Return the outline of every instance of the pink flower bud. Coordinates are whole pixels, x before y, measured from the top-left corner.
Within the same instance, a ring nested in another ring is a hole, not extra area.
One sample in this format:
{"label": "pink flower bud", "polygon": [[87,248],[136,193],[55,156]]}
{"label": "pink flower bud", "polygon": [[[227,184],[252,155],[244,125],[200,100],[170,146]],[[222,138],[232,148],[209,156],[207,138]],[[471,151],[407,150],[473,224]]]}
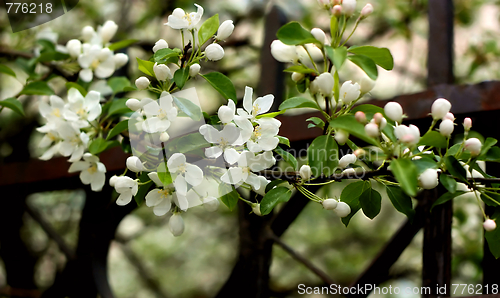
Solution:
{"label": "pink flower bud", "polygon": [[363,157],[366,153],[366,151],[362,149],[356,149],[353,153],[358,159]]}
{"label": "pink flower bud", "polygon": [[373,118],[376,124],[379,125],[382,121],[383,117],[384,118],[382,114],[380,113],[376,113]]}
{"label": "pink flower bud", "polygon": [[365,125],[365,131],[368,136],[371,137],[375,138],[379,136],[380,134],[379,128],[377,124],[373,123],[369,123]]}
{"label": "pink flower bud", "polygon": [[488,219],[484,221],[483,226],[486,231],[492,231],[496,229],[496,223],[495,221],[491,219]]}
{"label": "pink flower bud", "polygon": [[431,110],[431,114],[434,120],[436,120],[443,119],[451,109],[451,103],[447,100],[443,98],[437,98],[432,105]]}
{"label": "pink flower bud", "polygon": [[439,129],[440,134],[444,136],[449,138],[451,135],[454,129],[454,124],[452,120],[448,119],[444,119],[440,124]]}
{"label": "pink flower bud", "polygon": [[359,111],[355,113],[355,118],[358,122],[362,124],[366,124],[367,121],[365,113],[361,111]]}
{"label": "pink flower bud", "polygon": [[482,145],[479,139],[475,138],[470,138],[465,141],[464,148],[470,152],[472,156],[476,156],[480,154],[481,149]]}
{"label": "pink flower bud", "polygon": [[369,3],[365,5],[361,11],[360,15],[362,19],[366,18],[367,17],[371,14],[372,14],[374,9],[373,8],[372,4]]}
{"label": "pink flower bud", "polygon": [[342,6],[340,5],[335,5],[332,9],[332,11],[331,11],[334,16],[338,17],[342,15]]}
{"label": "pink flower bud", "polygon": [[448,112],[443,119],[444,121],[444,119],[448,119],[452,121],[456,120],[455,119],[454,114],[450,112]]}
{"label": "pink flower bud", "polygon": [[471,118],[465,118],[463,124],[465,131],[467,132],[471,129],[472,125],[472,121]]}

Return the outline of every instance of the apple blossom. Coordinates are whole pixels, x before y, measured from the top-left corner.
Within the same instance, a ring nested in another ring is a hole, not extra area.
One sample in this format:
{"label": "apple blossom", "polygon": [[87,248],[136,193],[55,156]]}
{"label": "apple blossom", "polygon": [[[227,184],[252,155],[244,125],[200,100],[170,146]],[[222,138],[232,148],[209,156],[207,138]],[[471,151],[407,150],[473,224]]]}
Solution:
{"label": "apple blossom", "polygon": [[127,168],[132,171],[137,173],[141,172],[145,170],[144,166],[141,160],[136,156],[131,156],[127,158],[126,163]]}
{"label": "apple blossom", "polygon": [[[118,177],[114,176],[115,178],[112,185],[115,189],[118,194],[120,194],[116,202],[117,205],[122,206],[126,205],[131,202],[133,196],[137,195],[138,187],[138,180],[135,180],[129,177],[125,176]],[[111,178],[110,180],[110,186],[111,184]]]}
{"label": "apple blossom", "polygon": [[312,174],[312,171],[310,166],[308,165],[302,165],[299,171],[299,173],[302,179],[305,180],[309,180]]}
{"label": "apple blossom", "polygon": [[159,40],[155,42],[155,44],[152,49],[154,53],[161,49],[168,48],[169,46],[167,42],[163,39],[159,39]]}
{"label": "apple blossom", "polygon": [[324,199],[326,200],[322,201],[322,206],[323,204],[324,209],[329,210],[333,210],[337,208],[338,202],[337,200],[330,198],[328,199]]}
{"label": "apple blossom", "polygon": [[351,80],[344,82],[341,87],[339,92],[340,94],[340,98],[345,104],[349,104],[358,99],[360,95],[360,87],[358,83],[354,83],[354,85]]}
{"label": "apple blossom", "polygon": [[355,116],[355,118],[358,122],[362,124],[366,124],[367,120],[366,115],[365,113],[361,111],[357,111],[354,116]]}
{"label": "apple blossom", "polygon": [[476,138],[470,138],[466,140],[464,144],[464,148],[470,152],[472,156],[476,156],[480,154],[481,150],[482,144],[480,140]]}
{"label": "apple blossom", "polygon": [[57,129],[58,132],[62,140],[59,146],[59,153],[64,156],[70,156],[69,161],[74,162],[80,160],[84,154],[85,149],[86,149],[90,139],[88,134],[79,130],[69,123],[64,121]]}
{"label": "apple blossom", "polygon": [[351,213],[351,209],[349,205],[347,203],[343,202],[339,202],[334,210],[334,211],[337,215],[338,216],[342,218],[345,217]]}
{"label": "apple blossom", "polygon": [[374,9],[373,8],[372,4],[368,3],[362,9],[360,15],[361,19],[363,19],[367,17],[371,14],[372,14]]}
{"label": "apple blossom", "polygon": [[396,102],[390,102],[385,105],[384,110],[386,116],[390,119],[398,123],[401,123],[403,118],[403,110],[400,104]]}
{"label": "apple blossom", "polygon": [[291,78],[294,82],[298,82],[302,80],[305,76],[304,74],[296,72],[293,72],[291,76]]}
{"label": "apple blossom", "polygon": [[483,224],[483,228],[488,232],[492,231],[496,229],[496,222],[494,220],[490,219],[486,219]]}
{"label": "apple blossom", "polygon": [[164,91],[161,95],[158,101],[153,101],[144,105],[143,108],[145,114],[147,118],[142,124],[142,129],[149,133],[162,132],[167,130],[170,126],[171,122],[176,120],[178,111],[176,107],[173,106],[173,98],[168,92]]}
{"label": "apple blossom", "polygon": [[169,80],[173,78],[173,76],[168,66],[164,64],[161,64],[155,63],[153,67],[153,70],[156,78],[160,81],[164,81]]}
{"label": "apple blossom", "polygon": [[362,78],[359,83],[360,87],[360,90],[361,94],[365,94],[371,91],[374,87],[376,82],[373,80],[365,76],[365,77]]}
{"label": "apple blossom", "polygon": [[463,123],[464,129],[467,133],[471,128],[472,126],[472,122],[471,118],[465,118]]}
{"label": "apple blossom", "polygon": [[215,37],[216,40],[224,40],[228,38],[233,32],[234,28],[234,25],[232,20],[226,20],[220,25],[218,29],[217,34]]}
{"label": "apple blossom", "polygon": [[450,112],[448,112],[443,119],[443,120],[448,119],[452,121],[456,120],[455,119],[454,114]]}
{"label": "apple blossom", "polygon": [[128,63],[129,59],[128,55],[127,55],[123,53],[118,53],[113,56],[113,57],[116,69],[120,68]]}
{"label": "apple blossom", "polygon": [[241,183],[246,183],[250,185],[254,188],[260,188],[260,182],[258,176],[251,172],[258,172],[273,166],[277,161],[274,159],[272,151],[267,151],[263,153],[256,155],[252,152],[248,151],[244,151],[240,156],[237,162],[238,163],[238,167],[230,167],[221,177],[221,181],[226,183],[235,185]]}
{"label": "apple blossom", "polygon": [[266,95],[262,97],[258,97],[255,101],[252,101],[253,91],[252,87],[245,86],[245,92],[243,100],[243,109],[238,107],[237,112],[239,116],[250,119],[252,121],[256,120],[256,116],[265,113],[269,111],[274,101],[274,95],[270,94]]}
{"label": "apple blossom", "polygon": [[230,124],[225,125],[223,129],[219,131],[212,126],[207,124],[200,126],[199,131],[204,137],[206,141],[216,145],[205,149],[205,155],[209,158],[217,158],[224,153],[224,157],[225,161],[231,164],[235,163],[238,159],[239,155],[234,149],[230,150],[236,141],[240,138],[241,132],[233,123],[228,123]]}
{"label": "apple blossom", "polygon": [[202,199],[203,205],[207,211],[212,212],[216,211],[218,208],[220,204],[219,200],[217,198],[208,196],[210,197],[207,197]]}
{"label": "apple blossom", "polygon": [[68,51],[68,54],[73,58],[78,58],[82,51],[82,42],[81,44],[80,40],[75,39],[72,39],[67,42],[66,47]]}
{"label": "apple blossom", "polygon": [[322,29],[318,28],[313,28],[311,31],[311,33],[315,38],[317,40],[322,44],[326,44],[326,35],[324,31]]}
{"label": "apple blossom", "polygon": [[452,120],[448,119],[444,119],[440,124],[439,129],[440,134],[448,138],[450,137],[454,129],[454,124]]}
{"label": "apple blossom", "polygon": [[[257,125],[253,127],[249,138],[247,142],[247,146],[250,151],[256,153],[263,151],[269,151],[275,149],[279,143],[279,139],[277,137],[281,123],[280,121],[274,118],[262,118],[256,120]],[[242,135],[248,135],[250,132],[242,131]]]}
{"label": "apple blossom", "polygon": [[187,193],[187,184],[194,186],[198,185],[202,182],[203,176],[203,171],[197,166],[186,162],[186,158],[184,154],[180,153],[175,153],[167,160],[167,165],[168,169],[173,176],[175,189],[177,193],[184,197]]}
{"label": "apple blossom", "polygon": [[297,63],[299,58],[297,51],[295,46],[291,46],[285,44],[279,40],[274,40],[271,44],[271,53],[272,55],[277,61],[285,63]]}
{"label": "apple blossom", "polygon": [[168,16],[168,22],[164,24],[169,26],[173,29],[184,29],[193,30],[200,21],[204,11],[203,7],[197,4],[193,4],[197,7],[197,12],[187,13],[181,8],[177,8],[173,11],[172,15]]}
{"label": "apple blossom", "polygon": [[179,213],[175,213],[170,217],[169,222],[169,228],[173,235],[177,237],[183,234],[185,228],[184,226],[184,222],[180,214]]}
{"label": "apple blossom", "polygon": [[380,133],[378,125],[374,123],[369,123],[365,125],[364,130],[365,128],[365,133],[370,137],[376,138],[377,137],[381,134]]}
{"label": "apple blossom", "polygon": [[96,34],[94,28],[90,26],[86,26],[84,27],[83,27],[81,32],[82,38],[85,42],[90,42],[91,40],[94,36]]}
{"label": "apple blossom", "polygon": [[80,179],[84,185],[89,185],[90,183],[92,191],[101,191],[104,185],[106,177],[105,178],[106,169],[105,165],[99,161],[98,157],[89,153],[85,153],[83,156],[84,161],[74,161],[67,172],[71,173],[80,171]]}
{"label": "apple blossom", "polygon": [[134,98],[131,98],[126,101],[126,106],[132,110],[132,111],[136,111],[142,108],[141,100],[140,102],[139,100]]}
{"label": "apple blossom", "polygon": [[346,168],[349,164],[354,164],[357,160],[357,159],[356,155],[352,154],[346,154],[339,160],[339,164],[338,166],[342,169]]}
{"label": "apple blossom", "polygon": [[408,146],[412,146],[417,145],[420,139],[420,132],[418,128],[414,125],[407,126],[405,125],[399,125],[394,128],[394,133],[397,139]]}
{"label": "apple blossom", "polygon": [[257,215],[258,216],[262,216],[260,209],[260,204],[256,203],[252,204],[252,209],[253,213]]}
{"label": "apple blossom", "polygon": [[344,14],[348,17],[352,16],[353,12],[354,13],[356,6],[356,0],[343,0],[342,5],[342,9]]}
{"label": "apple blossom", "polygon": [[109,185],[112,187],[114,187],[116,182],[118,178],[118,176],[114,175],[109,179]]}
{"label": "apple blossom", "polygon": [[450,110],[451,108],[451,103],[447,100],[443,98],[437,98],[433,103],[431,109],[431,114],[434,120],[436,120],[443,119]]}
{"label": "apple blossom", "polygon": [[209,44],[205,49],[206,56],[209,60],[213,61],[217,61],[223,58],[224,56],[224,49],[218,44]]}
{"label": "apple blossom", "polygon": [[319,92],[328,97],[331,96],[335,82],[333,77],[331,73],[327,72],[325,72],[316,77],[314,81],[318,84]]}
{"label": "apple blossom", "polygon": [[147,89],[149,86],[150,82],[148,78],[144,76],[142,76],[137,79],[136,78],[135,84],[138,89],[141,90]]}
{"label": "apple blossom", "polygon": [[103,44],[107,43],[112,39],[116,32],[118,28],[118,26],[114,21],[108,20],[100,27],[98,31],[101,37],[102,42]]}
{"label": "apple blossom", "polygon": [[432,189],[436,187],[439,183],[438,176],[438,171],[435,169],[429,168],[422,172],[419,176],[418,178],[420,187],[424,189]]}
{"label": "apple blossom", "polygon": [[189,73],[190,77],[194,77],[199,74],[201,68],[200,64],[199,64],[195,63],[197,64],[193,64],[190,66]]}
{"label": "apple blossom", "polygon": [[336,130],[334,137],[338,144],[340,145],[344,145],[349,138],[349,133],[346,131],[341,129],[337,129],[339,130]]}
{"label": "apple blossom", "polygon": [[235,116],[236,108],[235,104],[233,100],[229,99],[227,105],[224,105],[218,108],[218,116],[222,123],[225,124],[229,123],[233,120]]}
{"label": "apple blossom", "polygon": [[[148,207],[153,207],[153,213],[157,216],[162,216],[166,214],[171,209],[172,203],[174,196],[178,196],[175,191],[173,184],[165,185],[161,182],[157,172],[149,172],[148,177],[155,183],[157,187],[148,192],[145,197],[145,202]],[[181,197],[182,206],[184,206],[187,210],[187,201],[185,197]],[[179,202],[179,199],[176,200]]]}
{"label": "apple blossom", "polygon": [[78,62],[82,69],[79,74],[79,77],[86,82],[90,82],[93,78],[94,73],[96,77],[101,79],[110,77],[116,69],[113,53],[107,48],[102,48],[102,45],[96,44],[92,45],[88,44],[83,44],[83,53],[77,57]]}
{"label": "apple blossom", "polygon": [[338,5],[334,5],[331,11],[334,16],[338,17],[342,15],[343,11],[342,6],[337,4]]}

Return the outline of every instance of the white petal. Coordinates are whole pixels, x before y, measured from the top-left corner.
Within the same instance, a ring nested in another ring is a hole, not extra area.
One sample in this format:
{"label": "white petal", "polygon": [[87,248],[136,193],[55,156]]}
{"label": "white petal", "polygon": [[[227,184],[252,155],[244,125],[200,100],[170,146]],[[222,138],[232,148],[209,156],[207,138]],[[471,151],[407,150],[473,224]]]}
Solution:
{"label": "white petal", "polygon": [[236,184],[240,182],[243,178],[243,175],[242,168],[238,167],[232,167],[228,169],[228,170],[225,174],[221,176],[221,180],[226,183],[231,184]]}
{"label": "white petal", "polygon": [[200,126],[199,131],[204,137],[207,142],[213,143],[217,143],[220,139],[220,132],[212,126],[207,124],[203,124],[205,125]]}
{"label": "white petal", "polygon": [[233,164],[237,162],[240,156],[240,154],[233,148],[229,148],[225,150],[224,151],[224,157],[225,161],[229,164]]}
{"label": "white petal", "polygon": [[185,196],[187,193],[187,186],[185,178],[181,175],[178,175],[175,179],[174,184],[176,191],[176,192],[182,196]]}
{"label": "white petal", "polygon": [[185,175],[186,182],[193,186],[196,186],[200,184],[203,180],[203,172],[198,166],[190,164],[186,164],[186,177]]}
{"label": "white petal", "polygon": [[145,197],[146,206],[151,207],[158,205],[161,201],[162,203],[162,197],[161,190],[157,188],[156,188],[152,190],[148,192],[148,193]]}
{"label": "white petal", "polygon": [[112,55],[110,57],[96,67],[95,72],[96,77],[103,79],[109,77],[114,73],[115,69],[115,63]]}
{"label": "white petal", "polygon": [[88,162],[84,161],[79,161],[72,163],[68,171],[70,173],[87,170],[91,165]]}
{"label": "white petal", "polygon": [[150,172],[149,174],[148,172],[148,177],[158,186],[164,186],[160,179],[159,178],[157,172]]}
{"label": "white petal", "polygon": [[176,172],[178,168],[186,163],[186,158],[184,154],[180,153],[175,153],[168,159],[167,164],[168,169],[172,172]]}
{"label": "white petal", "polygon": [[96,173],[92,174],[91,183],[91,187],[92,191],[96,192],[101,191],[105,183],[106,178],[104,173],[100,172],[94,172]]}
{"label": "white petal", "polygon": [[205,149],[205,153],[206,157],[211,158],[218,158],[222,153],[223,152],[221,148],[217,146],[213,146]]}
{"label": "white petal", "polygon": [[132,194],[130,192],[126,192],[126,193],[119,194],[121,195],[117,198],[116,204],[120,206],[122,206],[126,205],[131,202],[132,198]]}
{"label": "white petal", "polygon": [[274,95],[269,94],[262,97],[258,97],[254,103],[253,106],[257,108],[257,115],[268,112],[270,109],[273,103],[274,99]]}
{"label": "white petal", "polygon": [[82,69],[79,74],[80,79],[85,82],[89,82],[92,81],[93,75],[93,74],[92,70],[87,68],[88,69]]}
{"label": "white petal", "polygon": [[186,211],[189,205],[187,199],[184,195],[177,194],[174,198],[176,204],[181,210]]}
{"label": "white petal", "polygon": [[85,170],[81,172],[79,176],[83,184],[87,185],[91,183],[92,179],[92,176],[88,170]]}
{"label": "white petal", "polygon": [[171,208],[171,201],[170,197],[163,200],[157,205],[154,207],[153,212],[156,216],[162,216],[166,214]]}
{"label": "white petal", "polygon": [[250,87],[246,86],[245,88],[245,92],[243,100],[243,106],[246,111],[250,114],[252,113],[253,105],[252,106],[252,101],[253,89]]}

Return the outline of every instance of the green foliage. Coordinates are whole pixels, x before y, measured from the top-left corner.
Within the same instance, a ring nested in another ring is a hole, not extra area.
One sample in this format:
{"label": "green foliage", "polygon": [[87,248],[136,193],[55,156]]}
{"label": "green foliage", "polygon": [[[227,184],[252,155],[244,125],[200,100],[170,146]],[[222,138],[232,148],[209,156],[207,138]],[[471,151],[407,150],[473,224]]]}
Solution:
{"label": "green foliage", "polygon": [[345,115],[335,118],[330,121],[330,127],[344,130],[348,132],[352,135],[364,141],[373,145],[377,145],[377,142],[372,138],[367,136],[364,129],[364,125],[360,123],[355,119],[353,115]]}
{"label": "green foliage", "polygon": [[443,186],[447,189],[449,193],[453,193],[452,194],[456,192],[457,184],[456,180],[449,176],[445,174],[441,174],[439,177],[439,180]]}
{"label": "green foliage", "polygon": [[124,92],[126,87],[131,87],[131,86],[130,82],[127,77],[119,76],[121,77],[114,77],[110,78],[107,82],[107,85],[110,86],[113,91],[114,94],[122,92]]}
{"label": "green foliage", "polygon": [[347,203],[351,209],[351,213],[347,216],[342,219],[343,224],[347,227],[352,217],[361,207],[359,200],[359,198],[363,192],[371,187],[370,182],[366,181],[357,181],[346,186],[343,190],[341,194],[340,201]]}
{"label": "green foliage", "polygon": [[412,222],[415,214],[415,210],[413,209],[412,198],[407,195],[404,192],[400,187],[390,186],[386,186],[387,194],[389,198],[395,209],[402,213],[406,215],[411,222]]}
{"label": "green foliage", "polygon": [[107,141],[100,137],[95,139],[89,144],[89,151],[91,154],[96,155],[111,148],[118,146],[120,146],[119,142],[115,140],[111,141]]}
{"label": "green foliage", "polygon": [[21,94],[30,95],[53,95],[56,93],[48,86],[47,82],[41,81],[35,81],[37,82],[32,82],[24,86],[23,90],[18,94],[23,95]]}
{"label": "green foliage", "polygon": [[372,46],[352,46],[347,50],[351,53],[358,55],[366,56],[378,65],[387,70],[392,70],[394,66],[394,61],[389,49],[385,48],[380,48]]}
{"label": "green foliage", "polygon": [[433,209],[433,208],[437,206],[445,203],[452,199],[465,193],[465,191],[455,191],[454,193],[448,192],[439,197],[434,203],[431,208],[431,212]]}
{"label": "green foliage", "polygon": [[308,124],[308,128],[319,127],[317,128],[323,129],[325,124],[323,120],[317,117],[312,117],[305,120],[308,121],[313,122]]}
{"label": "green foliage", "polygon": [[165,162],[163,162],[158,165],[157,170],[158,177],[164,186],[167,187],[171,184],[173,183],[173,179],[169,170]]}
{"label": "green foliage", "polygon": [[277,137],[279,140],[279,144],[282,144],[287,146],[290,147],[290,142],[288,138],[286,137],[281,136],[277,136]]}
{"label": "green foliage", "polygon": [[464,182],[466,182],[466,171],[463,167],[454,156],[446,156],[445,158],[444,156],[444,161],[446,168],[446,169],[451,175],[460,180]]}
{"label": "green foliage", "polygon": [[108,116],[120,115],[132,112],[126,105],[127,98],[123,98],[121,99],[115,99],[107,103],[109,106],[108,112]]}
{"label": "green foliage", "polygon": [[237,103],[237,99],[236,90],[232,82],[228,77],[223,74],[219,72],[212,72],[205,75],[201,75],[208,83],[222,95],[225,99],[230,100],[230,99]]}
{"label": "green foliage", "polygon": [[13,98],[8,98],[0,101],[0,107],[5,107],[10,109],[22,116],[25,116],[24,109],[20,101],[15,98],[11,97]]}
{"label": "green foliage", "polygon": [[319,110],[321,110],[321,109],[317,104],[317,103],[309,99],[301,97],[293,97],[286,100],[279,106],[279,110],[282,111],[289,109],[298,108],[311,108]]}
{"label": "green foliage", "polygon": [[438,132],[436,131],[429,131],[423,136],[421,138],[418,144],[418,146],[424,145],[439,148],[447,148],[447,142],[445,137]]}
{"label": "green foliage", "polygon": [[335,67],[336,70],[339,70],[342,66],[347,58],[347,48],[344,46],[336,48],[333,48],[329,46],[325,46],[326,53],[328,57]]}
{"label": "green foliage", "polygon": [[361,55],[349,55],[348,59],[362,69],[372,80],[376,80],[378,76],[378,72],[376,64],[373,60],[365,56]]}
{"label": "green foliage", "polygon": [[115,125],[109,132],[106,138],[106,140],[108,140],[119,134],[127,129],[128,129],[128,121],[130,120],[126,119],[128,120],[124,120]]}
{"label": "green foliage", "polygon": [[203,115],[200,107],[191,101],[187,99],[178,97],[173,97],[173,100],[175,104],[179,109],[181,111],[186,115],[195,121],[198,121],[202,119]]}
{"label": "green foliage", "polygon": [[[155,63],[150,61],[146,61],[138,58],[135,59],[137,59],[139,71],[140,71],[149,76],[155,77],[153,68]],[[158,52],[161,50],[157,51]]]}
{"label": "green foliage", "polygon": [[206,20],[201,26],[198,32],[198,37],[200,45],[200,46],[207,42],[211,37],[215,35],[218,29],[219,25],[219,18],[218,14],[215,14],[215,15]]}
{"label": "green foliage", "polygon": [[67,90],[73,88],[77,89],[80,93],[81,95],[85,97],[87,94],[87,92],[85,88],[77,83],[73,82],[67,82],[65,85]]}
{"label": "green foliage", "polygon": [[319,41],[315,39],[313,35],[309,31],[305,29],[297,22],[290,22],[279,29],[277,33],[277,38],[285,44],[290,45],[303,45],[309,43],[316,43],[321,47],[324,45],[319,44]]}
{"label": "green foliage", "polygon": [[177,63],[182,54],[180,50],[178,49],[163,48],[155,52],[155,53],[153,57],[153,66],[155,62],[159,64],[173,63]]}
{"label": "green foliage", "polygon": [[277,204],[281,202],[287,202],[291,197],[292,193],[291,189],[284,187],[276,187],[267,192],[260,203],[260,210],[262,215],[266,215],[270,213]]}
{"label": "green foliage", "polygon": [[187,81],[189,77],[189,68],[187,67],[183,67],[185,68],[181,68],[175,71],[173,78],[174,81],[176,85],[179,89],[182,89]]}
{"label": "green foliage", "polygon": [[338,147],[336,142],[332,135],[323,135],[314,139],[313,141],[307,149],[308,163],[312,171],[312,175],[318,177],[322,174],[326,176],[332,175],[334,170],[338,165],[339,160],[338,157]]}
{"label": "green foliage", "polygon": [[127,40],[123,40],[113,43],[107,47],[112,51],[116,51],[120,49],[125,48],[130,46],[138,41],[137,39],[125,39]]}
{"label": "green foliage", "polygon": [[14,71],[12,69],[5,65],[1,64],[0,65],[0,73],[1,73],[14,77],[16,77],[16,75]]}
{"label": "green foliage", "polygon": [[364,214],[369,218],[372,219],[377,216],[380,212],[381,208],[381,195],[375,190],[370,187],[366,189],[365,189],[359,197],[359,202]]}
{"label": "green foliage", "polygon": [[417,168],[411,160],[407,159],[392,159],[390,166],[392,171],[396,179],[400,183],[400,187],[404,190],[404,192],[408,195],[412,197],[416,196],[417,192],[418,184]]}
{"label": "green foliage", "polygon": [[317,72],[316,71],[307,67],[303,65],[294,65],[290,67],[289,67],[283,71],[286,72],[292,73],[295,72],[305,74],[309,74]]}
{"label": "green foliage", "polygon": [[487,241],[488,245],[489,248],[491,252],[495,257],[497,260],[500,256],[500,228],[497,227],[495,230],[491,231],[486,231],[485,233],[485,237]]}
{"label": "green foliage", "polygon": [[231,211],[235,208],[237,204],[240,197],[238,193],[234,188],[233,186],[225,183],[220,183],[219,186],[219,195],[221,200],[229,209]]}
{"label": "green foliage", "polygon": [[296,159],[293,155],[286,151],[281,148],[282,147],[277,146],[276,149],[273,150],[282,157],[284,161],[291,165],[293,168],[293,169],[297,171],[298,169],[298,163]]}

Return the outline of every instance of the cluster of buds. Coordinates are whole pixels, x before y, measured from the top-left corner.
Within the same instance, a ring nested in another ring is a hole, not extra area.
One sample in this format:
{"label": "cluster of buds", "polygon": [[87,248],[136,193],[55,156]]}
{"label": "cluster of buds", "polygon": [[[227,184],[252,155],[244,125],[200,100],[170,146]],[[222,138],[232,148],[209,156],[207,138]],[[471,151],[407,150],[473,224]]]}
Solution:
{"label": "cluster of buds", "polygon": [[323,208],[327,210],[333,210],[336,214],[338,216],[342,218],[345,217],[351,213],[351,209],[349,205],[347,203],[343,202],[337,200],[332,198],[329,198],[322,201]]}

